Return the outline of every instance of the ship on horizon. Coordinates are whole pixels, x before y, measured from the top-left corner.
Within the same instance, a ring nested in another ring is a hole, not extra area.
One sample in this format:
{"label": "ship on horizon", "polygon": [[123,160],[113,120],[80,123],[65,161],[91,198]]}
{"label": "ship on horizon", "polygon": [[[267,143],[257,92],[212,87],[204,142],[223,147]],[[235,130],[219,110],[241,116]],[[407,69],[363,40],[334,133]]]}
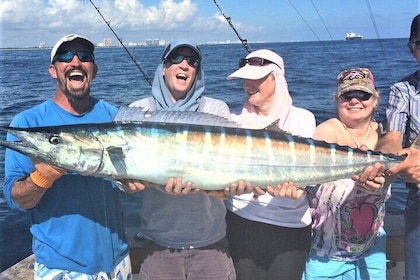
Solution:
{"label": "ship on horizon", "polygon": [[346,35],[346,41],[349,40],[360,40],[364,37],[362,35],[358,34],[357,34],[354,32],[348,32]]}

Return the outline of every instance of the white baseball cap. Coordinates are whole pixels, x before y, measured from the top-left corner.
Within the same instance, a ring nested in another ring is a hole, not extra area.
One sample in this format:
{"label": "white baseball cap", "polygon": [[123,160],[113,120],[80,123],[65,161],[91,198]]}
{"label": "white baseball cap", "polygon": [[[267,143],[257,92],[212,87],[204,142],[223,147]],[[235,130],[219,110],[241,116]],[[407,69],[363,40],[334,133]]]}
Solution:
{"label": "white baseball cap", "polygon": [[84,37],[77,34],[69,34],[67,35],[66,35],[57,41],[57,42],[52,49],[51,54],[51,62],[52,64],[53,60],[59,49],[64,43],[69,42],[76,40],[79,40],[83,42],[89,49],[93,54],[94,48],[94,44],[88,39]]}
{"label": "white baseball cap", "polygon": [[250,53],[243,59],[240,60],[240,68],[228,76],[227,79],[230,80],[235,78],[239,78],[255,80],[260,79],[266,76],[273,71],[275,71],[277,67],[282,71],[284,71],[284,63],[282,58],[274,52],[270,50],[266,49],[262,49]]}

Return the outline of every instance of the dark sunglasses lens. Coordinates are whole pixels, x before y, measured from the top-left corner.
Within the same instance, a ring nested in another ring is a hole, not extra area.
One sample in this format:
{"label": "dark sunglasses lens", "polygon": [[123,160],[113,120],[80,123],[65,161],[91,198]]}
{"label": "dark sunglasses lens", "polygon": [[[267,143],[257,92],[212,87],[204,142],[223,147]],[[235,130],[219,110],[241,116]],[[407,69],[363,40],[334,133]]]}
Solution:
{"label": "dark sunglasses lens", "polygon": [[57,54],[55,58],[55,61],[64,62],[70,62],[72,59],[74,55],[74,53],[72,52],[67,52],[65,53]]}
{"label": "dark sunglasses lens", "polygon": [[247,63],[247,59],[243,58],[242,57],[239,61],[239,68],[244,67]]}
{"label": "dark sunglasses lens", "polygon": [[355,98],[360,101],[366,101],[370,99],[372,95],[372,94],[365,92],[361,92],[362,91],[358,92],[352,92],[346,93],[340,96],[341,99],[345,101],[350,101],[354,98]]}
{"label": "dark sunglasses lens", "polygon": [[85,62],[93,62],[94,60],[92,53],[83,51],[75,52],[69,51],[69,52],[58,54],[54,60],[54,61],[65,62],[69,62],[73,59],[74,55],[77,55],[80,61]]}
{"label": "dark sunglasses lens", "polygon": [[248,64],[254,66],[261,66],[265,65],[265,63],[264,59],[256,57],[254,58],[249,58],[248,60]]}
{"label": "dark sunglasses lens", "polygon": [[193,57],[186,57],[186,59],[189,65],[193,67],[197,67],[199,64],[199,62],[197,58]]}
{"label": "dark sunglasses lens", "polygon": [[169,58],[170,62],[174,64],[178,64],[182,62],[184,58],[184,56],[180,55],[176,55],[178,56],[171,57]]}
{"label": "dark sunglasses lens", "polygon": [[248,64],[252,66],[262,66],[273,63],[273,62],[270,61],[262,58],[257,57],[254,57],[250,58],[247,59],[245,58],[240,59],[239,62],[239,69],[247,64]]}
{"label": "dark sunglasses lens", "polygon": [[94,61],[92,54],[89,52],[88,52],[81,51],[76,53],[80,60],[80,61],[85,62],[90,62]]}
{"label": "dark sunglasses lens", "polygon": [[197,67],[199,64],[199,60],[195,57],[179,55],[176,56],[168,58],[170,62],[174,64],[178,64],[182,62],[185,59],[189,65],[193,67]]}

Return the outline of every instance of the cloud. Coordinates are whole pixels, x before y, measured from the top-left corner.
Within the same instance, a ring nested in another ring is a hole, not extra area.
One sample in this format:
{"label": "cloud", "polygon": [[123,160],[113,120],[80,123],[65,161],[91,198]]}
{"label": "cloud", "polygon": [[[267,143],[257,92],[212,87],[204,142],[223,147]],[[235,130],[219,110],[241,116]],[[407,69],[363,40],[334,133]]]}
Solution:
{"label": "cloud", "polygon": [[[0,5],[0,23],[3,48],[5,44],[13,45],[20,44],[36,46],[41,42],[47,41],[47,45],[53,44],[56,39],[67,33],[78,33],[100,41],[105,37],[111,37],[110,31],[103,20],[89,0],[1,0]],[[219,12],[206,16],[201,16],[198,9],[198,4],[188,0],[177,1],[173,0],[161,0],[154,5],[144,6],[140,0],[97,0],[93,2],[105,19],[116,32],[127,41],[139,42],[148,38],[158,38],[162,36],[178,37],[185,36],[209,37],[212,33],[219,35],[223,33],[228,34],[235,40],[233,33],[223,16]],[[262,27],[247,26],[235,21],[238,32],[257,32]]]}
{"label": "cloud", "polygon": [[[21,28],[34,29],[32,23],[37,22],[37,27],[46,28],[60,28],[68,26],[87,25],[93,26],[101,22],[101,18],[89,1],[71,0],[52,0],[48,1],[34,0],[3,0],[0,4],[0,21],[2,25],[22,24]],[[175,2],[172,0],[161,0],[157,6],[144,7],[138,0],[126,0],[104,1],[93,1],[105,18],[111,22],[116,28],[131,28],[135,29],[146,28],[157,29],[155,28],[170,30],[174,28],[179,24],[190,22],[196,18],[198,12],[197,5],[188,0],[184,0],[181,2]]]}

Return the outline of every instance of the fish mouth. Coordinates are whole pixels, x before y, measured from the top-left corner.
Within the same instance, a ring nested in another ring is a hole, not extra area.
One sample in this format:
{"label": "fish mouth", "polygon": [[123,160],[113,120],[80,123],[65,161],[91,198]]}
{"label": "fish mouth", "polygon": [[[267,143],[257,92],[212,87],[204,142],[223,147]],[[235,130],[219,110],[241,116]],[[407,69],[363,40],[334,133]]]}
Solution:
{"label": "fish mouth", "polygon": [[[0,146],[2,146],[16,151],[35,159],[42,161],[46,159],[50,160],[51,159],[50,155],[46,154],[37,146],[35,142],[26,139],[28,134],[32,134],[32,139],[45,139],[45,135],[41,132],[37,131],[38,128],[35,127],[31,128],[25,128],[9,127],[1,126],[0,129],[9,133],[16,137],[18,140],[14,141],[10,141],[0,140]],[[50,132],[48,138],[55,133]]]}
{"label": "fish mouth", "polygon": [[95,135],[86,135],[83,133],[78,133],[71,130],[71,125],[67,125],[70,130],[66,130],[65,126],[19,128],[15,127],[0,127],[0,130],[5,130],[20,140],[14,141],[10,141],[0,140],[0,145],[18,152],[29,157],[66,170],[75,171],[80,171],[80,173],[89,175],[94,173],[100,168],[104,149],[102,144]]}
{"label": "fish mouth", "polygon": [[36,159],[41,160],[45,158],[45,154],[44,157],[40,156],[41,151],[34,145],[32,143],[25,141],[6,141],[0,140],[0,145],[5,147],[19,152],[23,154],[25,154]]}

